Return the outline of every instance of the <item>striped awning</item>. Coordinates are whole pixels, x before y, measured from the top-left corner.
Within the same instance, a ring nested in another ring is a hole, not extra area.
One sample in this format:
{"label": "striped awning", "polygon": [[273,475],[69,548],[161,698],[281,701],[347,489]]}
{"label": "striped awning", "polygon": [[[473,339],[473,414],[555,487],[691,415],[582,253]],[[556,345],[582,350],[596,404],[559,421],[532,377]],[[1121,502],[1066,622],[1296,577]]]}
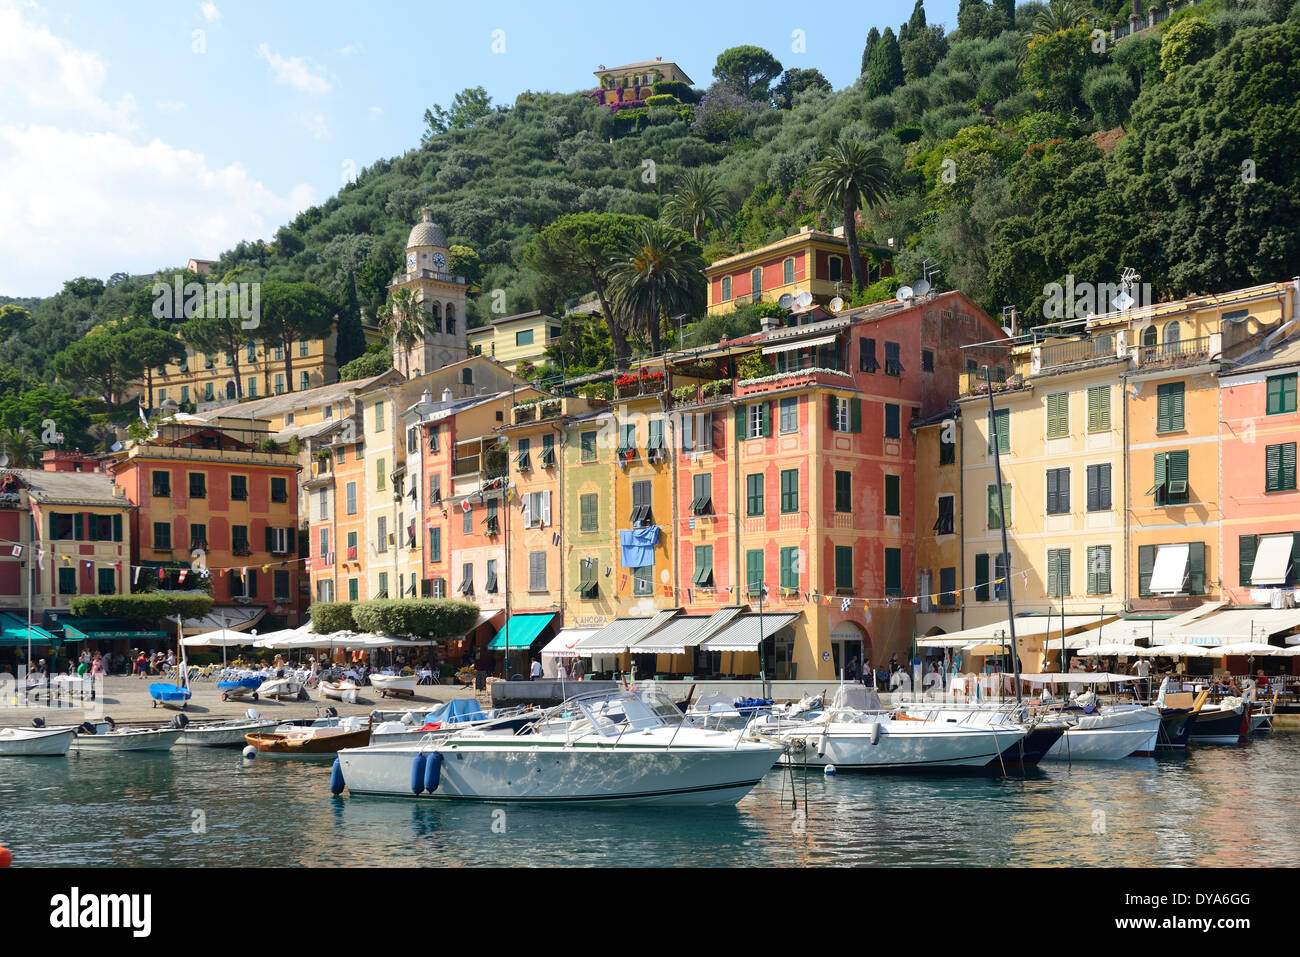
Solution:
{"label": "striped awning", "polygon": [[0,612],[0,646],[26,646],[29,640],[33,646],[56,646],[61,640],[39,625],[31,624],[18,615],[6,612]]}
{"label": "striped awning", "polygon": [[656,653],[661,654],[684,654],[687,648],[696,645],[699,641],[690,641],[692,635],[701,630],[701,626],[709,620],[709,616],[683,616],[673,620],[635,644],[631,649],[636,654]]}
{"label": "striped awning", "polygon": [[707,651],[754,651],[759,648],[761,641],[771,636],[798,618],[799,614],[755,614],[751,613],[740,617],[704,642],[702,646]]}
{"label": "striped awning", "polygon": [[678,614],[677,608],[660,611],[649,617],[627,618],[617,619],[578,644],[574,651],[581,656],[622,654],[644,637],[653,633]]}
{"label": "striped awning", "polygon": [[834,343],[838,338],[835,334],[816,338],[795,341],[767,347],[762,348],[762,354],[766,355]]}

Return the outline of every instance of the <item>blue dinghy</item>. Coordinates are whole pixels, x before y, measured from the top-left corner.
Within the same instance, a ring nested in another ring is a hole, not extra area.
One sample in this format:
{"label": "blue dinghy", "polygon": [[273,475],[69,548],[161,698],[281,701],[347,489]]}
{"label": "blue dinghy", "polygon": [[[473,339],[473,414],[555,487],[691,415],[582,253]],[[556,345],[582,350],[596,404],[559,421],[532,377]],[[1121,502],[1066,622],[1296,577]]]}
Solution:
{"label": "blue dinghy", "polygon": [[192,694],[189,688],[167,683],[158,682],[149,684],[149,693],[154,702],[154,708],[160,703],[167,705],[174,705],[179,701],[182,711],[185,707]]}
{"label": "blue dinghy", "polygon": [[258,699],[257,690],[262,683],[262,678],[258,676],[250,676],[234,681],[226,681],[218,682],[217,687],[221,694],[222,700],[227,700],[231,698],[242,698],[251,694],[254,701]]}

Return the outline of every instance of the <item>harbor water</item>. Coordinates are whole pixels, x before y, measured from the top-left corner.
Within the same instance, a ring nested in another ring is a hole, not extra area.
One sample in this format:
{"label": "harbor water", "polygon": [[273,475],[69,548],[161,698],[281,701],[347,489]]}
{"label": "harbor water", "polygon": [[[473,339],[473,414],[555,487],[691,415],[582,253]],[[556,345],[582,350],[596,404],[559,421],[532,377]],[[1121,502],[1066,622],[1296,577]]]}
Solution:
{"label": "harbor water", "polygon": [[915,865],[960,866],[1293,866],[1300,857],[1300,800],[1292,782],[1300,760],[1300,733],[1275,732],[1238,747],[1194,747],[1189,753],[1088,764],[1051,764],[1013,776],[824,774],[774,769],[736,808],[634,808],[476,804],[424,799],[332,797],[328,792],[330,762],[246,760],[233,750],[179,749],[163,754],[93,755],[0,760],[0,844],[13,851],[15,866],[668,866]]}

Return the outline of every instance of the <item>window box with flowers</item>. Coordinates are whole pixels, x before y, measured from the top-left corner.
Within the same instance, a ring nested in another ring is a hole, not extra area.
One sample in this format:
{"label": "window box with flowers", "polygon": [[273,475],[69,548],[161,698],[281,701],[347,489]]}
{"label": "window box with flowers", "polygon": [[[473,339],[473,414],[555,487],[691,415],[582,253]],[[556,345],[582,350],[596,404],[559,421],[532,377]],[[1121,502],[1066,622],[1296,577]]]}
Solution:
{"label": "window box with flowers", "polygon": [[625,375],[616,378],[615,383],[616,394],[620,397],[624,397],[636,395],[639,389],[639,378],[633,375]]}
{"label": "window box with flowers", "polygon": [[662,372],[650,372],[643,375],[640,381],[642,395],[651,395],[663,392],[665,385],[665,374]]}

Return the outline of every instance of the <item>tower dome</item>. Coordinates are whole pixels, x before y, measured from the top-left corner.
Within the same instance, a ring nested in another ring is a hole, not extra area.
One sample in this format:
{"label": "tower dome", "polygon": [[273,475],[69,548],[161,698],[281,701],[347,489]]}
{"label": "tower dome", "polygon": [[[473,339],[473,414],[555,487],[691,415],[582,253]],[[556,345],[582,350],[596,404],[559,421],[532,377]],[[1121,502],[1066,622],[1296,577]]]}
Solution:
{"label": "tower dome", "polygon": [[426,207],[421,210],[421,221],[415,225],[409,235],[406,247],[409,248],[429,246],[447,248],[447,241],[444,231],[432,221],[432,210]]}

